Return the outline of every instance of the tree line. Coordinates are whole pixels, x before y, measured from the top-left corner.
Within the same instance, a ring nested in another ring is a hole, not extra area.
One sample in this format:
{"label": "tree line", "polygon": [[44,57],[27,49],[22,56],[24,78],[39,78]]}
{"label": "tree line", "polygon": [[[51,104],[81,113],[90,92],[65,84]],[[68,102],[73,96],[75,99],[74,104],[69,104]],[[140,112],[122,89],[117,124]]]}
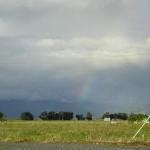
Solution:
{"label": "tree line", "polygon": [[[41,113],[38,117],[42,120],[73,120],[74,117],[74,113],[72,112],[57,112],[51,111],[49,112],[45,111]],[[23,120],[34,120],[34,115],[30,112],[22,112],[20,115],[20,119]],[[92,120],[92,114],[93,113],[87,112],[85,116],[82,114],[76,114],[76,116],[75,116],[77,120]],[[0,120],[2,121],[7,117],[3,114],[5,113],[0,112]]]}
{"label": "tree line", "polygon": [[40,119],[45,120],[72,120],[73,118],[73,112],[42,112],[39,116]]}
{"label": "tree line", "polygon": [[[110,118],[110,120],[120,120],[137,121],[141,121],[148,117],[148,115],[140,113],[136,114],[137,113],[126,114],[128,113],[113,113],[105,112],[101,117],[101,119],[108,118]],[[72,112],[59,112],[49,111],[51,112],[44,111],[43,113],[42,111],[38,117],[42,120],[73,120],[74,118],[74,113]],[[76,114],[75,117],[77,120],[92,120],[93,118],[92,114],[91,112],[87,112],[85,115],[81,114]],[[22,112],[20,115],[20,119],[23,120],[34,120],[34,117],[32,113],[30,112]],[[8,119],[7,118],[6,115],[2,112],[0,112],[0,121],[4,121]]]}
{"label": "tree line", "polygon": [[129,116],[128,115],[127,113],[111,113],[107,112],[102,115],[102,119],[106,118],[110,118],[112,120],[113,119],[126,120],[127,120]]}
{"label": "tree line", "polygon": [[106,118],[110,118],[110,120],[118,120],[116,119],[121,120],[136,121],[141,121],[148,117],[148,115],[140,113],[133,113],[129,114],[125,113],[111,113],[107,112],[102,115],[102,119]]}

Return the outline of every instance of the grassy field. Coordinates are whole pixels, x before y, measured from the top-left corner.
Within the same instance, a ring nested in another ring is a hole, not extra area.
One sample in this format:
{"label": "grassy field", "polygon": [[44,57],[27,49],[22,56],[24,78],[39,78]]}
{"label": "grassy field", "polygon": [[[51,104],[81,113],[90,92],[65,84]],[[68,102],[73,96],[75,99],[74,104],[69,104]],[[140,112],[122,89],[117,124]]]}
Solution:
{"label": "grassy field", "polygon": [[[118,122],[113,124],[109,123],[110,122],[96,121],[23,121],[11,120],[13,121],[1,122],[0,123],[0,141],[3,142],[32,142],[53,143],[95,143],[99,144],[103,143],[122,144],[129,144],[131,141],[132,143],[131,139],[134,134],[141,125],[141,124],[128,123],[127,121]],[[142,131],[138,136],[134,142],[139,143],[145,143],[149,144],[150,140],[150,125],[148,124],[147,124]]]}

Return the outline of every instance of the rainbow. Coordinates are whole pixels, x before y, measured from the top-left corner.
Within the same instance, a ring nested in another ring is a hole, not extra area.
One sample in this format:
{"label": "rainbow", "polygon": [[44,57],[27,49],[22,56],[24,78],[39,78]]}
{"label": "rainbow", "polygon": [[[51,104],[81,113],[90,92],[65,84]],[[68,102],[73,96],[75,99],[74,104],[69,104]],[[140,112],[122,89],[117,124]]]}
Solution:
{"label": "rainbow", "polygon": [[82,86],[80,88],[79,93],[79,97],[81,101],[83,101],[87,99],[91,94],[91,90],[92,92],[91,88],[92,89],[95,78],[92,76],[87,76],[89,77],[84,77]]}

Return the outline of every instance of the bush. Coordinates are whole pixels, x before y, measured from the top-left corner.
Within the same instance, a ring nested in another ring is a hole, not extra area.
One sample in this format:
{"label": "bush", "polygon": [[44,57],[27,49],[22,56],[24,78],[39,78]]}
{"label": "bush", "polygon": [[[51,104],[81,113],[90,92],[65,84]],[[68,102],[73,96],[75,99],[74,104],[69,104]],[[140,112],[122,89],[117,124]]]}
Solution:
{"label": "bush", "polygon": [[137,114],[131,113],[129,116],[128,121],[141,121],[148,117],[146,114]]}
{"label": "bush", "polygon": [[56,112],[50,111],[52,112],[42,112],[39,116],[40,119],[45,120],[72,120],[73,118],[73,112]]}
{"label": "bush", "polygon": [[111,117],[109,112],[105,112],[102,116],[102,119],[106,118],[110,118]]}
{"label": "bush", "polygon": [[116,113],[111,115],[113,116],[112,119],[114,119],[127,120],[128,118],[128,114],[124,113]]}
{"label": "bush", "polygon": [[117,113],[111,114],[108,112],[107,112],[102,115],[102,119],[106,118],[110,118],[111,120],[114,119],[127,120],[128,118],[128,114],[124,113]]}
{"label": "bush", "polygon": [[48,120],[48,113],[46,112],[42,112],[39,116],[40,119],[44,120]]}
{"label": "bush", "polygon": [[87,112],[86,117],[87,120],[92,120],[92,114],[89,112]]}
{"label": "bush", "polygon": [[79,120],[85,120],[85,116],[84,118],[83,114],[76,114],[76,119]]}
{"label": "bush", "polygon": [[0,113],[0,119],[1,121],[4,117],[4,115],[1,111]]}
{"label": "bush", "polygon": [[20,118],[22,120],[33,120],[34,118],[35,117],[31,114],[33,113],[27,112],[22,112]]}

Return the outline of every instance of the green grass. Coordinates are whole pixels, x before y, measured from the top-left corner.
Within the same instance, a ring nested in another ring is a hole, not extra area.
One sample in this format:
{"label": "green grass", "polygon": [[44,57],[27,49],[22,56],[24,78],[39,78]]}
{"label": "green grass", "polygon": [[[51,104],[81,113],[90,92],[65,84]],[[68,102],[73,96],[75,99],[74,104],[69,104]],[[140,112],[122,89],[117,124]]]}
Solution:
{"label": "green grass", "polygon": [[[100,121],[27,121],[13,120],[9,120],[11,121],[4,122],[0,122],[0,141],[5,142],[33,142],[60,143],[103,143],[107,142],[118,143],[126,143],[131,142],[131,139],[134,134],[141,125],[141,124],[128,123],[127,121],[123,121],[112,124],[108,122]],[[137,137],[136,141],[141,142],[150,142],[150,126],[148,123]]]}

